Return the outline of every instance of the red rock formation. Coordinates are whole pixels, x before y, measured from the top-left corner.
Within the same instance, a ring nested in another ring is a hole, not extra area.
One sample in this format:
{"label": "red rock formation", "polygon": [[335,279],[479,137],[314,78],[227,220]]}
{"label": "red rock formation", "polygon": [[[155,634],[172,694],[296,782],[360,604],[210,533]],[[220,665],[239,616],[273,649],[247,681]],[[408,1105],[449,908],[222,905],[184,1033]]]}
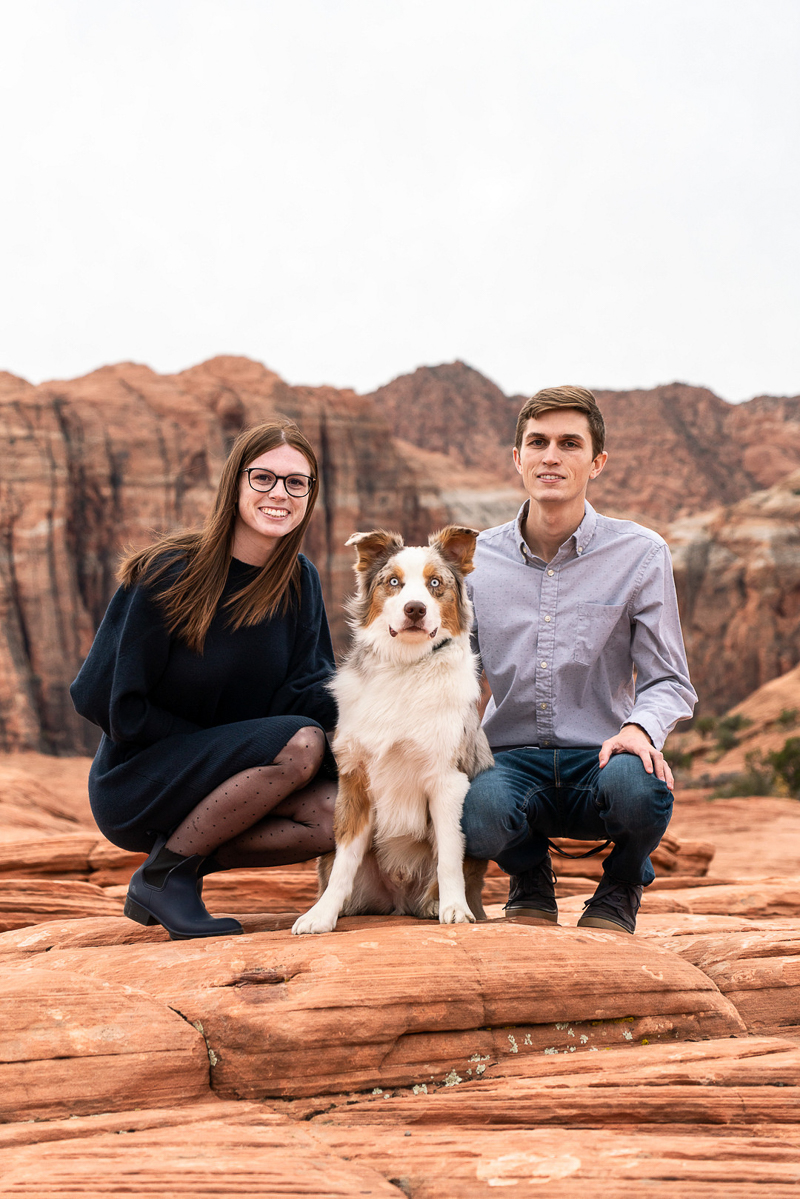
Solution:
{"label": "red rock formation", "polygon": [[343,544],[355,529],[383,524],[398,528],[413,542],[446,521],[446,512],[419,508],[417,475],[395,449],[388,428],[371,401],[329,388],[292,388],[259,364],[240,358],[218,358],[175,376],[160,376],[145,367],[129,364],[103,368],[83,379],[34,387],[6,375],[0,393],[0,535],[0,748],[62,751],[94,747],[97,735],[73,712],[67,692],[115,586],[114,573],[121,546],[148,542],[155,530],[198,525],[207,510],[218,474],[231,440],[241,427],[280,414],[296,419],[319,452],[322,477],[321,499],[306,546],[322,575],[335,636],[343,640],[340,600],[352,587],[352,554]]}
{"label": "red rock formation", "polygon": [[209,1097],[207,1055],[202,1036],[175,1012],[124,985],[111,984],[69,973],[33,970],[29,973],[5,972],[0,975],[0,1018],[4,1031],[0,1056],[0,1121],[50,1118],[132,1108],[145,1094],[154,1105],[185,1102]]}
{"label": "red rock formation", "polygon": [[210,1051],[212,1087],[220,1096],[240,1098],[311,1095],[381,1086],[442,1084],[454,1070],[464,1078],[503,1073],[506,1059],[596,1048],[633,1041],[732,1035],[745,1029],[735,1009],[697,968],[649,943],[609,933],[510,922],[446,928],[426,921],[385,921],[318,937],[293,938],[288,932],[264,933],[202,942],[105,946],[101,955],[86,948],[4,956],[2,970],[49,970],[131,986],[165,1003],[203,1031]]}
{"label": "red rock formation", "polygon": [[703,713],[719,714],[736,705],[769,680],[788,672],[800,659],[800,483],[800,470],[764,492],[759,490],[736,504],[674,523],[667,534],[672,552],[687,653]]}
{"label": "red rock formation", "polygon": [[[308,896],[315,884],[313,867],[231,872],[204,880],[211,907],[241,911],[244,936],[172,943],[161,928],[144,928],[120,916],[120,875],[140,858],[115,850],[73,819],[68,834],[51,827],[0,840],[0,900],[13,897],[25,926],[0,934],[0,1140],[3,1193],[167,1194],[491,1196],[503,1185],[564,1197],[636,1196],[659,1185],[675,1197],[796,1194],[800,1154],[799,983],[800,883],[785,863],[800,835],[800,804],[785,799],[713,801],[698,791],[676,797],[675,829],[657,856],[661,890],[647,890],[635,937],[572,927],[586,895],[559,898],[560,927],[522,919],[456,927],[406,918],[350,918],[329,936],[293,938],[292,915],[269,906]],[[30,775],[0,766],[0,776],[34,807],[44,778],[51,820],[81,809],[68,778],[62,809],[53,775],[29,755]],[[718,843],[714,876],[683,872],[682,857],[705,870],[709,837]],[[784,855],[782,876],[768,877],[779,851]],[[761,806],[777,833],[761,830]]]}
{"label": "red rock formation", "polygon": [[486,377],[464,363],[458,361],[434,367],[421,367],[410,374],[400,376],[370,396],[395,436],[424,450],[438,452],[473,470],[495,474],[500,477],[513,474],[511,450],[521,397],[508,397]]}
{"label": "red rock formation", "polygon": [[[205,513],[231,437],[244,425],[280,413],[296,418],[320,452],[323,486],[306,547],[321,571],[336,642],[342,647],[346,637],[340,602],[351,589],[351,555],[343,544],[354,529],[382,524],[398,528],[413,542],[452,518],[484,526],[510,518],[522,496],[508,457],[520,397],[507,398],[490,381],[462,363],[420,369],[365,397],[329,388],[291,387],[258,363],[224,356],[169,377],[131,363],[103,368],[82,379],[33,386],[12,375],[0,376],[0,749],[93,750],[97,735],[72,711],[67,692],[112,592],[118,551],[125,544],[143,544],[157,530],[198,523]],[[743,500],[757,486],[773,486],[782,473],[800,464],[800,399],[760,398],[744,405],[731,406],[704,389],[675,384],[646,392],[598,393],[607,416],[611,462],[591,493],[598,506],[663,526],[677,516]],[[674,535],[691,542],[683,592],[690,611],[690,658],[708,710],[718,711],[799,659],[794,579],[796,549],[787,533],[767,592],[733,561],[725,532],[708,516],[691,535],[682,527]],[[772,603],[768,644],[757,650],[744,646],[741,631],[752,618],[753,597]],[[697,579],[711,560],[723,562],[723,585]],[[779,517],[762,507],[759,517],[772,529]],[[749,599],[738,602],[743,579]],[[718,542],[724,553],[707,556]]]}
{"label": "red rock formation", "polygon": [[678,945],[669,937],[670,947],[681,956],[701,968],[733,1002],[750,1031],[800,1034],[800,930],[795,923],[793,928],[769,928],[732,932],[718,932],[682,937]]}
{"label": "red rock formation", "polygon": [[101,887],[88,882],[58,879],[36,879],[12,877],[0,879],[0,930],[15,929],[51,919],[103,916],[119,916],[123,901],[108,896]]}
{"label": "red rock formation", "polygon": [[[601,510],[657,524],[742,499],[756,489],[770,487],[800,464],[800,397],[762,397],[733,406],[704,388],[675,383],[646,390],[618,391],[594,390],[606,421],[609,462],[602,476],[591,485],[590,498]],[[526,396],[507,397],[493,383],[474,369],[459,361],[431,368],[425,367],[399,377],[372,394],[395,435],[421,448],[438,451],[470,467],[488,469],[504,479],[511,475],[510,451],[518,412]]]}

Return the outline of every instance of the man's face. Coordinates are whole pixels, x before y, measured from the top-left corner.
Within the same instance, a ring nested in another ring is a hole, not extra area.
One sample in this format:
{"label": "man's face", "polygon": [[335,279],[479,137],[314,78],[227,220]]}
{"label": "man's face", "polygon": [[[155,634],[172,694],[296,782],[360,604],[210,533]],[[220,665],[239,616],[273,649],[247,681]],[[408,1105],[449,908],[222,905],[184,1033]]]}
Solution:
{"label": "man's face", "polygon": [[530,418],[525,429],[520,450],[514,449],[515,467],[522,477],[525,489],[532,500],[542,503],[568,503],[584,496],[589,480],[600,474],[608,457],[605,451],[594,457],[588,418],[581,410],[559,408],[549,410]]}

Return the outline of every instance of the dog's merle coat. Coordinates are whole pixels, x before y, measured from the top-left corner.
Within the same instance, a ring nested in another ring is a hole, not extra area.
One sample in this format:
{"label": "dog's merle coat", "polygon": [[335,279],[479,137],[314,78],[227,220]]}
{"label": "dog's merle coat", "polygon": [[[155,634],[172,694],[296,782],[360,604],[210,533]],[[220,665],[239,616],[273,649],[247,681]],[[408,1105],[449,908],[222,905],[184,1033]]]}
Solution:
{"label": "dog's merle coat", "polygon": [[335,818],[336,853],[321,860],[320,876],[327,888],[315,906],[295,923],[295,933],[330,931],[341,914],[398,912],[458,923],[484,917],[479,895],[486,864],[464,859],[464,842],[460,827],[461,808],[471,778],[493,764],[492,755],[479,723],[477,663],[468,642],[472,613],[463,578],[471,570],[476,536],[475,530],[451,526],[430,538],[428,547],[405,547],[399,535],[380,530],[351,537],[348,543],[357,546],[357,592],[347,607],[354,636],[353,648],[332,684],[340,709],[334,748],[341,771]]}

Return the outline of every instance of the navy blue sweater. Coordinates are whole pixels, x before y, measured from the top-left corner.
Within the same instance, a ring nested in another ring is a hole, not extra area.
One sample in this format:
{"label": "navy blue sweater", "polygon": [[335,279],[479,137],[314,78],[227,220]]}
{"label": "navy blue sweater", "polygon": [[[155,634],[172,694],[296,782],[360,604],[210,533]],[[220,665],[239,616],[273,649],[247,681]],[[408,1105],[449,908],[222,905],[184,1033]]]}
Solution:
{"label": "navy blue sweater", "polygon": [[336,723],[335,702],[323,685],[334,671],[334,658],[318,574],[312,563],[301,554],[301,600],[286,613],[252,626],[232,630],[223,602],[250,582],[257,569],[233,558],[221,603],[209,629],[202,654],[190,650],[180,638],[169,633],[153,593],[142,586],[120,588],[112,598],[91,649],[70,691],[77,712],[100,727],[113,744],[130,750],[150,746],[167,737],[257,718],[292,715],[308,716],[330,731]]}

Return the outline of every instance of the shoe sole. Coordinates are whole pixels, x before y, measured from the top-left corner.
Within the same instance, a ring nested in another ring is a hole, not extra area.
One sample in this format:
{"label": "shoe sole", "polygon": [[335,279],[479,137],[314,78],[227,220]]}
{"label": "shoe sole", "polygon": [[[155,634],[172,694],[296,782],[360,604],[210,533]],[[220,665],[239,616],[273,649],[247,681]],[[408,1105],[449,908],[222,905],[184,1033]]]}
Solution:
{"label": "shoe sole", "polygon": [[602,929],[608,931],[622,932],[628,935],[634,935],[634,930],[630,930],[622,925],[611,920],[593,916],[587,916],[578,920],[577,927],[582,928],[593,928]]}
{"label": "shoe sole", "polygon": [[522,916],[537,919],[556,924],[558,923],[558,913],[539,909],[522,907],[504,908],[504,914],[507,918],[513,916]]}
{"label": "shoe sole", "polygon": [[175,932],[156,918],[146,909],[128,896],[123,907],[124,915],[130,919],[144,926],[161,925],[168,933],[171,940],[197,939],[219,936],[241,935],[244,931],[241,926],[237,929],[220,932],[203,933],[192,936]]}

